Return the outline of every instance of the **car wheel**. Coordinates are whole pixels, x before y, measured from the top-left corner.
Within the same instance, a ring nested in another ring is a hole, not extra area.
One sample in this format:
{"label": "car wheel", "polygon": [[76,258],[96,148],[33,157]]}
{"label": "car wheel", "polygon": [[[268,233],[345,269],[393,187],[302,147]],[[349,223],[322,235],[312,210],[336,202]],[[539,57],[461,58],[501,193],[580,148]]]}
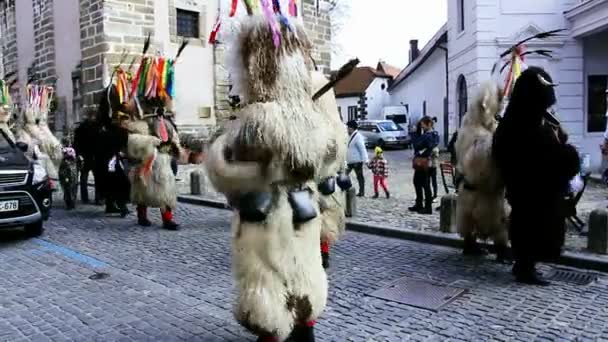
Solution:
{"label": "car wheel", "polygon": [[37,237],[42,235],[44,231],[43,224],[42,220],[38,222],[34,223],[25,226],[25,231],[28,237]]}
{"label": "car wheel", "polygon": [[380,139],[379,138],[377,145],[383,149],[385,148],[385,144],[384,140]]}

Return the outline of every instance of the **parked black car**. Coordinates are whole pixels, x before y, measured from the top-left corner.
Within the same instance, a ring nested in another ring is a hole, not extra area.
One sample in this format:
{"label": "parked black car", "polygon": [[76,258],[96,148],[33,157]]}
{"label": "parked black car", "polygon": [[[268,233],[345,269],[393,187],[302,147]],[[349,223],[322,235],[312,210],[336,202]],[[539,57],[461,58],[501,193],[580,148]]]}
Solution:
{"label": "parked black car", "polygon": [[41,235],[43,231],[43,222],[48,220],[52,203],[52,183],[42,165],[26,156],[24,152],[29,147],[25,144],[13,142],[4,131],[0,130],[0,228],[6,228],[24,226],[27,234],[32,237]]}

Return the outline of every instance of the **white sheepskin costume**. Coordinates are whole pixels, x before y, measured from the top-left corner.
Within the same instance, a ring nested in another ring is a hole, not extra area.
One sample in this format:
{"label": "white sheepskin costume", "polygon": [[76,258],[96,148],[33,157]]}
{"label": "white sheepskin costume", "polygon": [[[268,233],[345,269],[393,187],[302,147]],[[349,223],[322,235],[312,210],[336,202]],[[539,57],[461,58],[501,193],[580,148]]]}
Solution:
{"label": "white sheepskin costume", "polygon": [[489,81],[482,84],[479,92],[476,96],[463,120],[456,143],[456,151],[458,163],[457,168],[463,179],[459,186],[457,206],[457,225],[459,233],[465,240],[465,253],[469,252],[467,248],[477,249],[475,243],[476,239],[492,239],[496,247],[500,257],[508,243],[507,219],[508,215],[508,204],[506,203],[504,187],[491,154],[493,137],[497,124],[496,115],[501,111],[502,91],[495,82]]}
{"label": "white sheepskin costume", "polygon": [[62,159],[62,145],[49,129],[45,118],[47,114],[41,113],[35,113],[30,107],[19,114],[22,116],[15,127],[15,140],[28,144],[28,151],[25,153],[31,157],[36,156],[50,178],[57,179],[58,175],[57,171]]}
{"label": "white sheepskin costume", "polygon": [[15,137],[9,126],[10,117],[11,113],[9,108],[2,106],[0,106],[0,128],[8,137],[10,139],[15,142]]}
{"label": "white sheepskin costume", "polygon": [[[162,140],[152,135],[151,131],[142,131],[138,134],[129,134],[128,141],[127,154],[132,161],[136,164],[133,170],[130,174],[131,188],[131,199],[134,204],[155,208],[166,208],[175,209],[177,202],[177,197],[176,180],[171,168],[171,155],[159,152],[157,148],[160,144]],[[137,125],[140,127],[148,127],[144,122]]]}
{"label": "white sheepskin costume", "polygon": [[[348,135],[345,124],[341,121],[333,88],[314,102],[315,109],[326,116],[326,123],[332,128],[335,150],[328,154],[320,173],[319,182],[329,177],[334,177],[345,168]],[[338,186],[333,194],[325,196],[321,195],[321,214],[323,224],[321,234],[322,241],[333,245],[339,237],[344,233],[346,221],[345,214],[346,195]],[[312,72],[313,88],[317,90],[323,87],[329,80],[320,72]]]}
{"label": "white sheepskin costume", "polygon": [[238,292],[234,313],[239,323],[257,336],[284,341],[297,327],[306,326],[319,317],[325,308],[328,288],[326,274],[322,266],[319,245],[323,221],[322,214],[304,223],[294,223],[294,211],[288,200],[288,193],[298,187],[309,188],[314,211],[320,213],[317,181],[325,174],[333,173],[327,164],[335,159],[338,148],[335,128],[329,124],[328,115],[320,110],[312,101],[313,89],[311,74],[310,44],[302,27],[294,24],[295,33],[282,26],[280,47],[275,48],[268,22],[260,17],[252,16],[243,20],[231,52],[238,54],[230,71],[232,81],[239,80],[238,93],[243,101],[243,108],[236,114],[236,118],[211,146],[206,164],[209,177],[215,188],[232,201],[250,191],[269,193],[272,197],[270,212],[262,222],[244,222],[237,207],[234,213],[232,251],[233,270]]}

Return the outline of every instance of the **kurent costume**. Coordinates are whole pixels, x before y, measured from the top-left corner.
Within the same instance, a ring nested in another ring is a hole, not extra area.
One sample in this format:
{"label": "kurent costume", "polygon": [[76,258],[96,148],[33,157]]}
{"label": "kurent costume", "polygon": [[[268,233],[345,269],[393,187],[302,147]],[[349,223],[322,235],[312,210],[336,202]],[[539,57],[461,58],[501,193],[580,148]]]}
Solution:
{"label": "kurent costume", "polygon": [[567,143],[568,137],[548,110],[556,101],[553,81],[549,74],[541,68],[531,67],[522,73],[515,83],[503,118],[499,124],[494,137],[493,152],[499,171],[505,182],[507,199],[512,208],[510,216],[509,233],[515,260],[513,272],[519,282],[542,285],[549,284],[536,273],[535,265],[539,261],[548,261],[560,255],[565,236],[565,197],[569,191],[569,182],[580,170],[579,156],[575,148]]}
{"label": "kurent costume", "polygon": [[459,130],[459,136],[455,144],[456,158],[458,162],[457,169],[460,176],[457,204],[457,230],[464,239],[464,254],[471,255],[485,254],[476,242],[477,239],[493,239],[499,262],[504,260],[508,245],[507,218],[507,209],[504,191],[504,185],[492,157],[492,139],[498,123],[497,117],[501,109],[503,91],[498,84],[492,81],[487,81],[481,85],[480,90],[472,102]]}
{"label": "kurent costume", "polygon": [[13,105],[9,90],[9,84],[4,80],[0,80],[0,130],[6,134],[9,139],[15,142],[15,137],[11,130],[9,123],[11,120]]}
{"label": "kurent costume", "polygon": [[276,16],[270,1],[264,1],[260,4],[265,17],[256,15],[249,2],[245,3],[250,15],[240,22],[237,35],[229,56],[233,58],[230,68],[233,90],[242,99],[242,106],[225,130],[211,146],[206,163],[209,178],[217,190],[225,194],[234,209],[232,252],[233,270],[238,292],[234,312],[237,321],[259,337],[259,341],[314,341],[314,324],[325,308],[328,286],[319,248],[324,221],[321,212],[321,190],[331,183],[320,180],[334,177],[340,168],[343,138],[336,135],[336,120],[327,112],[320,112],[320,104],[314,104],[312,98],[314,90],[312,78],[313,62],[310,56],[311,46],[301,25],[288,21],[275,6]]}
{"label": "kurent costume", "polygon": [[[138,71],[131,81],[127,71],[122,70],[119,65],[113,75],[115,95],[110,90],[109,103],[113,110],[116,102],[120,103],[120,112],[113,115],[115,121],[121,122],[121,129],[126,128],[129,132],[126,154],[132,166],[129,176],[131,184],[131,201],[137,206],[138,224],[145,227],[151,225],[147,215],[148,207],[160,208],[164,228],[175,231],[179,226],[173,221],[173,214],[177,201],[177,193],[173,163],[174,157],[180,154],[180,147],[177,129],[166,113],[172,109],[172,102],[175,97],[175,63],[188,42],[182,44],[175,59],[159,57],[147,57],[146,53],[150,44],[150,36],[145,44]],[[114,154],[110,159],[108,166],[110,172],[116,172],[116,168],[123,168],[119,155]]]}
{"label": "kurent costume", "polygon": [[54,94],[54,89],[49,86],[29,84],[26,88],[26,98],[23,112],[21,114],[20,122],[15,128],[16,132],[15,136],[17,140],[28,144],[29,148],[28,154],[31,156],[35,155],[38,160],[47,172],[50,178],[54,179],[58,178],[57,170],[62,159],[62,146],[58,139],[53,135],[48,126],[48,116],[53,98]]}
{"label": "kurent costume", "polygon": [[[333,88],[314,102],[315,110],[326,115],[335,136],[335,151],[328,155],[328,159],[320,173],[321,186],[319,187],[320,195],[320,208],[322,221],[321,242],[322,263],[324,268],[329,268],[329,260],[330,246],[335,243],[345,230],[345,209],[346,199],[344,191],[351,187],[350,178],[345,175],[347,142],[348,136],[345,126],[341,120],[337,108],[338,108]],[[314,89],[321,89],[327,82],[325,76],[318,72],[312,72],[312,78]]]}

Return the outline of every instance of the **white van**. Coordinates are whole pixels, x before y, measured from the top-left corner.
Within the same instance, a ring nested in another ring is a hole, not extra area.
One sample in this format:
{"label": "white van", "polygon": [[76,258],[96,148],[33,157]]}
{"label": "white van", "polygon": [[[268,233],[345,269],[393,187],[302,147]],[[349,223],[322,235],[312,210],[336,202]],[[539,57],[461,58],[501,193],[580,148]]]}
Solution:
{"label": "white van", "polygon": [[385,120],[389,120],[394,122],[400,126],[407,131],[410,121],[409,114],[405,106],[385,106],[382,111],[382,116]]}

